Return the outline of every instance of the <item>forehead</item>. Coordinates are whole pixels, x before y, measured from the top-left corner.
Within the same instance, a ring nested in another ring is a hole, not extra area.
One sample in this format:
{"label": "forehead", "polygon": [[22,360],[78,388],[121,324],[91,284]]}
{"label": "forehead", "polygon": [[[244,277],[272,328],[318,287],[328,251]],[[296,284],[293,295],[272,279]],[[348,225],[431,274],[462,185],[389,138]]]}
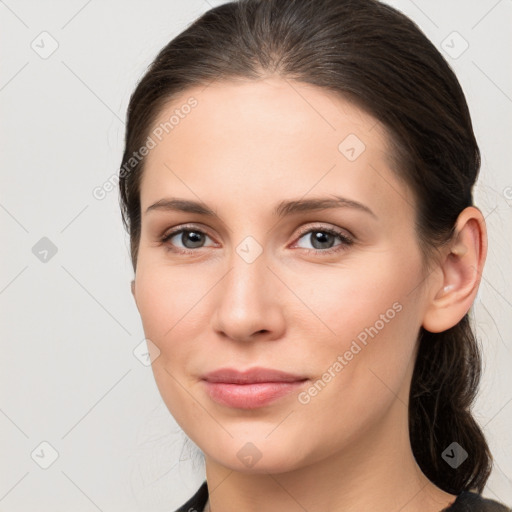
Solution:
{"label": "forehead", "polygon": [[278,78],[268,78],[263,80],[219,82],[206,86],[190,88],[164,106],[151,130],[155,145],[147,157],[141,188],[141,202],[143,206],[158,195],[171,182],[189,195],[191,186],[198,191],[221,194],[223,190],[244,192],[247,200],[255,200],[257,194],[281,195],[303,195],[317,183],[325,191],[343,184],[344,188],[356,195],[362,195],[361,185],[365,184],[368,193],[373,193],[377,202],[383,202],[384,196],[379,192],[394,176],[383,177],[383,173],[388,173],[392,162],[388,136],[382,124],[352,101],[333,92],[311,85]]}
{"label": "forehead", "polygon": [[[224,135],[239,138],[244,137],[248,140],[265,141],[275,140],[276,134],[280,139],[305,137],[323,140],[327,137],[326,143],[335,143],[348,130],[356,130],[363,136],[368,136],[367,132],[372,132],[370,141],[373,148],[385,150],[387,143],[387,134],[382,125],[371,115],[358,106],[350,97],[316,86],[283,78],[274,77],[255,80],[219,81],[209,85],[190,88],[168,102],[161,111],[152,129],[164,128],[164,138],[177,138],[180,134],[187,135],[187,128],[191,128],[198,134],[210,133],[208,139],[218,138]],[[164,126],[172,118],[172,126]],[[193,100],[194,106],[190,106]]]}

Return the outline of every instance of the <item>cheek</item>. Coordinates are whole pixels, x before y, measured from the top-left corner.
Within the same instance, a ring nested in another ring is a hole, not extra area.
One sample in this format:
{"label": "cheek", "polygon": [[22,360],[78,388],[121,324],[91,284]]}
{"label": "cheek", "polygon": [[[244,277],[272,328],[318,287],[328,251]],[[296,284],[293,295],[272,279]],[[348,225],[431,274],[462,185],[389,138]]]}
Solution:
{"label": "cheek", "polygon": [[151,366],[156,383],[164,402],[174,418],[181,427],[188,430],[195,420],[205,420],[201,416],[201,409],[190,393],[193,380],[188,373],[189,364],[195,360],[202,349],[198,344],[200,333],[206,327],[198,317],[201,312],[202,301],[213,284],[207,279],[192,280],[190,271],[184,267],[165,268],[160,264],[147,264],[138,266],[136,280],[136,289],[137,301],[145,336],[155,344],[159,351]]}
{"label": "cheek", "polygon": [[395,319],[402,315],[399,311],[411,303],[413,283],[418,280],[417,269],[413,266],[406,268],[390,254],[378,261],[373,261],[369,258],[345,268],[333,268],[317,272],[314,278],[302,279],[298,281],[295,275],[297,295],[306,298],[305,302],[310,312],[308,318],[326,338],[350,340],[363,333],[360,338],[364,338],[365,329],[375,325],[379,331],[390,330],[389,325],[397,323]]}
{"label": "cheek", "polygon": [[188,338],[192,335],[197,322],[192,322],[195,308],[200,308],[201,301],[207,293],[210,286],[208,279],[193,279],[189,270],[185,267],[166,268],[161,265],[149,265],[145,267],[141,265],[137,271],[136,284],[137,303],[146,335],[160,346],[165,339],[182,337],[182,333],[188,333]]}
{"label": "cheek", "polygon": [[411,296],[407,296],[411,289],[412,277],[395,272],[368,272],[357,278],[348,277],[337,283],[324,287],[324,292],[311,293],[308,303],[320,317],[325,325],[315,320],[318,329],[315,336],[311,336],[308,349],[307,364],[316,378],[302,396],[298,397],[300,416],[311,431],[324,432],[332,448],[350,439],[364,428],[376,424],[397,399],[406,404],[408,400],[407,386],[414,361],[415,340],[418,327],[417,306]]}
{"label": "cheek", "polygon": [[314,337],[318,341],[313,352],[309,346],[308,365],[322,381],[329,381],[331,375],[344,375],[330,380],[337,382],[331,387],[348,391],[362,400],[361,405],[378,397],[374,391],[380,387],[385,394],[385,385],[379,382],[379,378],[393,389],[398,389],[402,384],[410,365],[420,324],[420,303],[412,292],[415,282],[419,282],[418,265],[408,257],[409,266],[400,260],[400,256],[389,253],[388,258],[381,258],[377,264],[370,264],[338,270],[318,281],[322,286],[305,286],[299,293],[306,293],[308,307],[315,315],[307,313],[300,328],[304,331],[314,325],[316,329]]}

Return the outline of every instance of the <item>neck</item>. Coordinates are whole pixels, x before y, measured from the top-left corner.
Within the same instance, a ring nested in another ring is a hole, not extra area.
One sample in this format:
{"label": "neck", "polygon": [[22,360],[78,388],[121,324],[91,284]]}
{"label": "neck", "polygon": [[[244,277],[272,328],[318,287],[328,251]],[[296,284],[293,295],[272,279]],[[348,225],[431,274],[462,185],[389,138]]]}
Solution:
{"label": "neck", "polygon": [[378,425],[357,434],[358,440],[349,440],[343,450],[330,454],[311,464],[285,472],[248,473],[236,471],[222,465],[205,455],[207,481],[210,495],[207,510],[214,512],[258,512],[262,510],[269,512],[295,511],[300,512],[359,512],[366,509],[375,512],[388,512],[393,509],[402,512],[438,512],[452,503],[457,497],[443,491],[427,479],[415,461],[410,445],[407,418],[407,407],[399,400],[395,400],[387,415]]}

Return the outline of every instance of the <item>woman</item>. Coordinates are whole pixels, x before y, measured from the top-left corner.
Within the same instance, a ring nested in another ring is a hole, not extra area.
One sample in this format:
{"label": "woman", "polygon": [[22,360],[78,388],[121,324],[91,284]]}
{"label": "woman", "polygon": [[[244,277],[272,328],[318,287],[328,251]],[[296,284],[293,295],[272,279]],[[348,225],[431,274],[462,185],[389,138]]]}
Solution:
{"label": "woman", "polygon": [[120,182],[122,217],[130,236],[134,278],[132,289],[152,355],[154,377],[165,404],[183,430],[205,454],[206,480],[196,494],[178,510],[247,511],[376,511],[427,512],[467,510],[508,510],[505,506],[481,496],[493,462],[483,434],[470,412],[480,376],[480,354],[467,315],[477,293],[488,247],[483,214],[473,204],[472,189],[479,171],[480,157],[464,95],[450,67],[414,23],[393,8],[373,0],[241,0],[209,10],[161,51],[131,96]]}

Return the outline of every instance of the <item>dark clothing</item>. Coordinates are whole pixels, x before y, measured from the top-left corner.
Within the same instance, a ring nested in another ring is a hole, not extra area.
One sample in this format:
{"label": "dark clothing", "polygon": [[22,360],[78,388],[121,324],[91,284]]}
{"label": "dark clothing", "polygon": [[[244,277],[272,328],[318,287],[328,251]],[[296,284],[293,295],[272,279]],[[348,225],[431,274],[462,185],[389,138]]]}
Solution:
{"label": "dark clothing", "polygon": [[479,494],[468,491],[464,491],[458,495],[454,503],[449,507],[444,509],[441,512],[487,512],[511,512],[512,509],[494,500],[488,499],[483,497]]}
{"label": "dark clothing", "polygon": [[[463,491],[449,507],[439,512],[512,512],[512,509],[493,500],[487,499],[476,493],[468,491]],[[206,479],[191,499],[174,512],[202,512],[208,499],[208,491]]]}
{"label": "dark clothing", "polygon": [[202,512],[205,506],[208,499],[208,491],[207,484],[206,480],[205,480],[194,495],[184,504],[174,512]]}

